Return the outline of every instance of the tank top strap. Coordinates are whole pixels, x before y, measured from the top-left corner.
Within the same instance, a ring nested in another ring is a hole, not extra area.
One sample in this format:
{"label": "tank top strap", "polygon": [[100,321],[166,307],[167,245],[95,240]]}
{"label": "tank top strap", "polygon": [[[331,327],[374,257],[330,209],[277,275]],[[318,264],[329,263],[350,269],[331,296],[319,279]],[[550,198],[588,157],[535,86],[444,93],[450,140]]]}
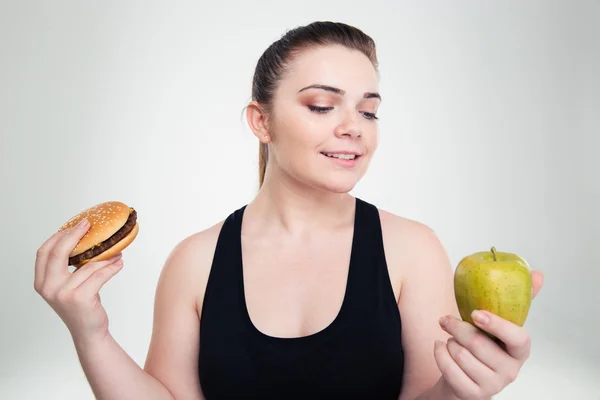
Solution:
{"label": "tank top strap", "polygon": [[398,312],[397,304],[390,280],[384,249],[382,229],[378,207],[359,198],[356,198],[356,208],[355,229],[349,279],[347,291],[349,314],[354,316],[358,313],[379,313],[383,310],[394,313]]}
{"label": "tank top strap", "polygon": [[[221,315],[214,316],[218,319],[222,320],[223,315],[232,316],[239,314],[239,305],[242,301],[241,297],[240,288],[239,265],[242,255],[239,235],[241,227],[243,213],[247,205],[244,205],[228,215],[221,227],[214,252],[213,259],[205,294],[202,313],[216,311]],[[211,317],[207,315],[207,320]]]}

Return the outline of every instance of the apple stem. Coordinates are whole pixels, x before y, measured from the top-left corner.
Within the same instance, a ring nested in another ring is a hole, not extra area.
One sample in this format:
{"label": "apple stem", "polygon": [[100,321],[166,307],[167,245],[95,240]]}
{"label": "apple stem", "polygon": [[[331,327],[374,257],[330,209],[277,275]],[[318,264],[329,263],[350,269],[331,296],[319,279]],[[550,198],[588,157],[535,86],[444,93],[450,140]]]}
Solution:
{"label": "apple stem", "polygon": [[492,245],[491,252],[492,252],[494,261],[497,261],[496,248],[493,246]]}

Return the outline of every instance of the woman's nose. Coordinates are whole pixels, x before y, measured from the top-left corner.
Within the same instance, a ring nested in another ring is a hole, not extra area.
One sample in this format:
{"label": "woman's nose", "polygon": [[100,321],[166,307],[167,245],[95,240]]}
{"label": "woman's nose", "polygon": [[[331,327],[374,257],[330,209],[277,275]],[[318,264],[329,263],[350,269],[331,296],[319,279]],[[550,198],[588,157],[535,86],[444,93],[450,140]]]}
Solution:
{"label": "woman's nose", "polygon": [[344,118],[344,119],[336,128],[335,132],[336,136],[340,137],[347,136],[354,138],[360,137],[362,134],[362,129],[360,124],[358,120],[359,117],[355,115],[352,115],[352,112],[346,112]]}

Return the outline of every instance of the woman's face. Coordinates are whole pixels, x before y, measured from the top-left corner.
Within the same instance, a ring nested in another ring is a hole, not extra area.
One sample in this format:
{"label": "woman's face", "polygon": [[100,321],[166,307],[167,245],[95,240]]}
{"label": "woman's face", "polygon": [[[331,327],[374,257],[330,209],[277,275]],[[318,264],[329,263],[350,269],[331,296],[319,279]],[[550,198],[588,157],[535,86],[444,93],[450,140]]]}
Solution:
{"label": "woman's face", "polygon": [[327,46],[305,51],[295,58],[279,85],[275,94],[274,109],[274,119],[271,126],[269,164],[275,175],[288,182],[338,193],[349,192],[365,173],[378,142],[378,124],[375,118],[379,105],[377,73],[370,60],[360,52],[340,46]]}

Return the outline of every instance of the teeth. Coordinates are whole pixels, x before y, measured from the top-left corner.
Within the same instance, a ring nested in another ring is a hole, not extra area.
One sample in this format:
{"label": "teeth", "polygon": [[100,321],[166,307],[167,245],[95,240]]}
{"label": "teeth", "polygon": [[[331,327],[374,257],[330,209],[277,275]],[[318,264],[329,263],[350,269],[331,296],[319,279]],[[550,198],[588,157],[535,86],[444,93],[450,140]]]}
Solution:
{"label": "teeth", "polygon": [[336,158],[349,160],[353,160],[356,156],[353,154],[342,154],[326,153],[327,156],[330,157]]}

